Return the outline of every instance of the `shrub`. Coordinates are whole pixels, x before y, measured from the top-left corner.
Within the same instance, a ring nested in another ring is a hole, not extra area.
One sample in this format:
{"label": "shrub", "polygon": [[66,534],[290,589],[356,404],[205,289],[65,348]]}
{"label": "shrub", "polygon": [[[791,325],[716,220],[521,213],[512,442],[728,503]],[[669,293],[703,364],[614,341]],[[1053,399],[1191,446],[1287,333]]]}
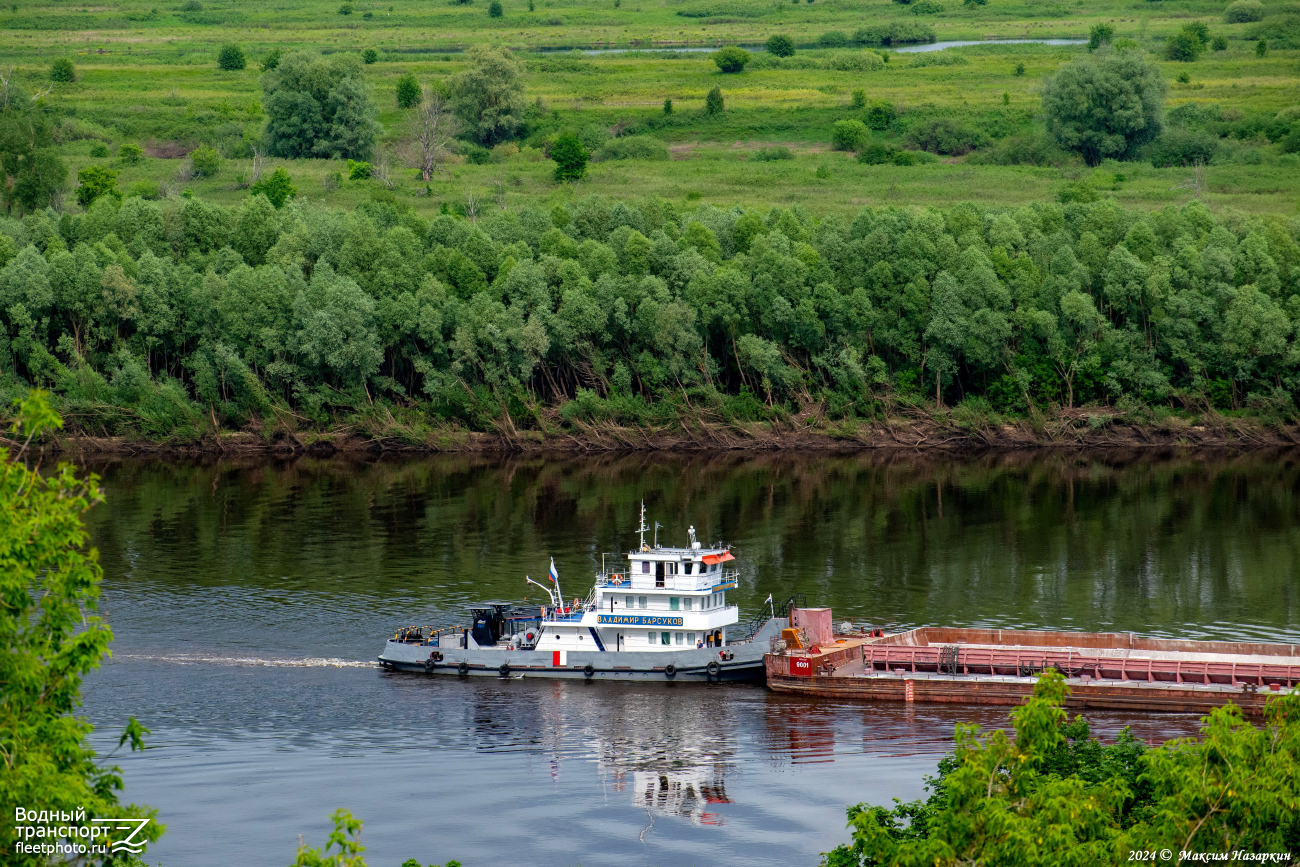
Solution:
{"label": "shrub", "polygon": [[785,146],[770,146],[757,149],[750,157],[750,161],[772,161],[791,160],[794,156],[790,149]]}
{"label": "shrub", "polygon": [[963,155],[988,143],[989,139],[985,133],[950,118],[932,118],[917,125],[907,132],[906,141],[910,147],[944,155]]}
{"label": "shrub", "polygon": [[918,68],[934,66],[945,66],[968,65],[969,61],[963,56],[948,50],[941,50],[914,54],[910,59],[908,64],[909,68]]}
{"label": "shrub", "polygon": [[140,161],[143,155],[143,150],[138,144],[130,143],[123,143],[119,148],[118,154],[121,161],[124,165],[137,165]]}
{"label": "shrub", "polygon": [[879,55],[871,51],[846,52],[834,52],[823,61],[823,68],[842,71],[871,71],[883,68],[884,62]]}
{"label": "shrub", "polygon": [[262,71],[269,71],[277,69],[283,56],[283,50],[277,47],[271,50],[263,59],[260,64]]}
{"label": "shrub", "polygon": [[88,166],[79,170],[77,174],[79,185],[76,191],[76,197],[79,204],[84,208],[88,208],[97,199],[106,195],[120,199],[121,195],[116,188],[118,172],[99,166]]}
{"label": "shrub", "polygon": [[223,160],[220,154],[213,148],[209,146],[200,146],[190,153],[190,164],[192,172],[196,177],[207,178],[215,177],[219,173]]}
{"label": "shrub", "polygon": [[715,86],[706,94],[705,109],[706,114],[711,115],[715,115],[723,113],[725,109],[724,97],[719,87]]}
{"label": "shrub", "polygon": [[347,159],[347,164],[348,180],[367,180],[372,176],[374,167],[371,163],[363,161],[356,161],[352,159]]}
{"label": "shrub", "polygon": [[1215,36],[1210,44],[1213,51],[1225,51],[1228,47],[1228,42],[1226,38],[1222,36]]}
{"label": "shrub", "polygon": [[937,14],[943,11],[943,6],[935,0],[921,0],[911,5],[911,10],[914,15],[929,14]]}
{"label": "shrub", "polygon": [[290,198],[296,195],[296,189],[292,184],[290,176],[284,167],[278,167],[269,175],[261,178],[250,187],[250,195],[263,194],[275,208],[279,209]]}
{"label": "shrub", "polygon": [[1248,23],[1261,21],[1265,16],[1265,6],[1258,0],[1236,0],[1227,7],[1224,20],[1228,23]]}
{"label": "shrub", "polygon": [[888,129],[897,118],[897,110],[893,103],[885,100],[877,100],[867,110],[865,116],[866,125],[874,130],[882,131]]}
{"label": "shrub", "polygon": [[1033,134],[1004,138],[981,152],[970,155],[968,162],[973,164],[1002,165],[1061,166],[1069,162],[1070,154],[1059,147],[1051,137],[1044,134]]}
{"label": "shrub", "polygon": [[931,43],[936,39],[934,28],[930,25],[915,21],[898,21],[885,25],[877,25],[858,29],[853,35],[853,42],[862,45],[893,45]]}
{"label": "shrub", "polygon": [[1168,130],[1146,148],[1146,153],[1153,166],[1159,168],[1207,164],[1211,162],[1218,148],[1218,138],[1203,130],[1177,127]]}
{"label": "shrub", "polygon": [[343,3],[338,10],[338,14],[345,16],[349,16],[354,12],[352,3]]}
{"label": "shrub", "polygon": [[1257,42],[1255,54],[1257,58],[1262,58],[1266,56],[1268,47],[1266,39],[1261,39]]}
{"label": "shrub", "polygon": [[713,54],[713,60],[719,69],[724,73],[741,73],[751,57],[749,52],[737,46],[726,46]]}
{"label": "shrub", "polygon": [[794,55],[795,51],[795,47],[794,43],[788,36],[777,34],[772,36],[767,40],[766,47],[767,51],[772,55],[778,57],[789,57]]}
{"label": "shrub", "polygon": [[866,105],[866,93],[864,89],[856,89],[852,91],[851,98],[851,107],[855,109],[863,109]]}
{"label": "shrub", "polygon": [[825,48],[832,48],[843,47],[848,44],[848,38],[843,32],[837,31],[830,31],[822,34],[818,39],[818,46]]}
{"label": "shrub", "polygon": [[368,65],[376,63],[378,61],[379,57],[377,50],[373,48],[367,48],[362,53],[362,62]]}
{"label": "shrub", "polygon": [[832,131],[832,145],[834,149],[846,151],[857,151],[870,140],[870,132],[865,124],[858,120],[842,120],[834,123]]}
{"label": "shrub", "polygon": [[137,197],[149,200],[156,200],[162,198],[162,191],[158,182],[151,180],[141,180],[132,183],[125,194],[126,198]]}
{"label": "shrub", "polygon": [[245,54],[239,46],[234,44],[227,44],[220,50],[218,58],[218,65],[222,70],[231,71],[242,70],[246,68],[247,63]]}
{"label": "shrub", "polygon": [[858,162],[867,165],[877,165],[888,164],[893,161],[894,148],[879,142],[872,142],[861,150],[857,158]]}
{"label": "shrub", "polygon": [[557,182],[569,180],[577,181],[584,177],[589,157],[587,149],[576,134],[569,132],[558,136],[550,146],[550,158],[556,162],[554,177]]}
{"label": "shrub", "polygon": [[663,114],[667,116],[673,114],[673,103],[671,98],[665,98],[663,105]]}
{"label": "shrub", "polygon": [[599,160],[613,160],[636,159],[655,161],[667,161],[671,158],[668,148],[662,141],[651,136],[629,136],[610,140],[598,151]]}
{"label": "shrub", "polygon": [[1115,30],[1113,26],[1108,23],[1098,23],[1092,27],[1089,34],[1088,51],[1095,51],[1104,44],[1113,42]]}
{"label": "shrub", "polygon": [[396,98],[397,106],[402,109],[412,108],[421,102],[421,90],[418,80],[414,74],[408,72],[399,77],[396,86]]}
{"label": "shrub", "polygon": [[1026,67],[1024,62],[1018,62],[1015,67],[1013,71],[1014,76],[1019,77],[1023,77],[1026,72]]}
{"label": "shrub", "polygon": [[1124,158],[1137,148],[1156,138],[1163,128],[1163,101],[1166,86],[1157,68],[1136,51],[1118,50],[1079,57],[1060,69],[1044,88],[1042,103],[1048,130],[1063,148],[1080,153],[1089,166],[1096,166],[1104,158]]}
{"label": "shrub", "polygon": [[90,147],[89,154],[92,158],[104,158],[109,156],[110,152],[107,146],[102,142],[95,141]]}
{"label": "shrub", "polygon": [[488,9],[489,18],[503,18],[503,8],[499,0],[492,0]]}
{"label": "shrub", "polygon": [[199,0],[188,0],[182,5],[181,10],[184,12],[201,12],[204,8],[202,4]]}
{"label": "shrub", "polygon": [[461,151],[466,158],[467,162],[474,165],[486,165],[491,163],[492,159],[492,150],[471,142],[463,144]]}
{"label": "shrub", "polygon": [[1185,29],[1166,40],[1163,51],[1164,58],[1169,61],[1186,62],[1194,62],[1204,48],[1198,37],[1194,32]]}
{"label": "shrub", "polygon": [[52,63],[50,68],[49,75],[50,80],[57,83],[70,83],[75,81],[76,75],[75,67],[72,60],[67,58],[59,58]]}

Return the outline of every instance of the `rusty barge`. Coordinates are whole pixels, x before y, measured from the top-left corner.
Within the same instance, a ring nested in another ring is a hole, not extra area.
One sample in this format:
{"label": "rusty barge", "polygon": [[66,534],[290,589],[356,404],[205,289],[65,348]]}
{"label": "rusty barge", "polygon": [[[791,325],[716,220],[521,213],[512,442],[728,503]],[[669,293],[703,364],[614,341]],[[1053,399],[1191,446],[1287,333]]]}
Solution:
{"label": "rusty barge", "polygon": [[1148,712],[1203,713],[1230,702],[1253,714],[1261,711],[1268,696],[1300,685],[1300,645],[1144,638],[1130,633],[1098,633],[925,627],[889,635],[877,630],[834,633],[830,609],[795,609],[790,626],[765,657],[767,685],[774,691],[844,699],[1018,705],[1031,696],[1036,676],[1049,667],[1065,674],[1070,690],[1067,707]]}

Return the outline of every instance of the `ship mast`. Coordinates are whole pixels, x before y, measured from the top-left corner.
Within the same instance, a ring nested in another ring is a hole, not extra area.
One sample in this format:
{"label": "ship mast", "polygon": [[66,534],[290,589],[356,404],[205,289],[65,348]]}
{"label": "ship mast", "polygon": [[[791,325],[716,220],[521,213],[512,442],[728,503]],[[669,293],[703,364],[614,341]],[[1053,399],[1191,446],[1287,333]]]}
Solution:
{"label": "ship mast", "polygon": [[644,499],[641,503],[640,524],[638,530],[640,537],[639,549],[643,551],[646,550],[644,536],[648,529],[645,521],[646,513]]}

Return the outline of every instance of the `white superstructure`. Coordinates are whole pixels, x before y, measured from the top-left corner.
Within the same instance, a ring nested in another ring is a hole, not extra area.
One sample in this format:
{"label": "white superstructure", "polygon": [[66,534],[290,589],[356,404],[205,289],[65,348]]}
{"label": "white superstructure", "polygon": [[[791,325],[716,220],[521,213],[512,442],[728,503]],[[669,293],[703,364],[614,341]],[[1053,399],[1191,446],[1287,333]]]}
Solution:
{"label": "white superstructure", "polygon": [[727,645],[727,628],[739,622],[738,607],[727,604],[727,592],[737,587],[737,571],[725,565],[735,559],[727,545],[704,546],[696,538],[694,527],[689,528],[689,547],[665,547],[646,543],[643,505],[639,548],[626,554],[626,561],[612,568],[602,568],[588,599],[565,606],[554,575],[555,593],[543,617],[537,649],[547,651],[671,651]]}

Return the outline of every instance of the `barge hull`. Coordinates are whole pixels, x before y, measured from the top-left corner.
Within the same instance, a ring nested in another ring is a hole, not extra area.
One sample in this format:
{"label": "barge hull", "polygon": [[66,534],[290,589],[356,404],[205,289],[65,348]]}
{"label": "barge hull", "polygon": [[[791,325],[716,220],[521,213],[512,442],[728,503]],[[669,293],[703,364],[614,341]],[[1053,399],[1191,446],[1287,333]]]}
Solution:
{"label": "barge hull", "polygon": [[1022,705],[1032,694],[1037,674],[1050,667],[1062,672],[1070,689],[1067,708],[1127,711],[1201,713],[1231,703],[1252,714],[1261,712],[1268,696],[1300,685],[1300,648],[1295,645],[1141,638],[1127,633],[1085,633],[925,627],[891,635],[837,637],[818,646],[769,654],[764,658],[768,685],[774,691],[832,698],[997,705]]}

